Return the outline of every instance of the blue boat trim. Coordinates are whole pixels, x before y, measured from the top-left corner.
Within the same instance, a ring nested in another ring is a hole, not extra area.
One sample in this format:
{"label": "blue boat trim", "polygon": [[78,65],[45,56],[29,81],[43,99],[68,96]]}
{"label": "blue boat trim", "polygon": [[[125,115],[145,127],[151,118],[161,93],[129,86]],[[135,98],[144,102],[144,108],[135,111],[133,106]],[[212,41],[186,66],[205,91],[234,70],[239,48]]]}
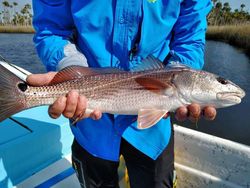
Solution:
{"label": "blue boat trim", "polygon": [[63,180],[68,177],[75,173],[74,169],[71,167],[58,174],[54,176],[42,183],[35,187],[36,188],[47,188],[52,186]]}

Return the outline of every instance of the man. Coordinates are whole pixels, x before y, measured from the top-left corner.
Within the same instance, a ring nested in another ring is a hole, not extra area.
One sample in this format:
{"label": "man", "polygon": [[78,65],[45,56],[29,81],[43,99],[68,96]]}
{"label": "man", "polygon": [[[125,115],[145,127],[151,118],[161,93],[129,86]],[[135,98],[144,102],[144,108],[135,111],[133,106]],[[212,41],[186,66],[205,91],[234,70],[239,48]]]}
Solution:
{"label": "man", "polygon": [[[48,71],[56,71],[71,65],[76,65],[94,67],[116,67],[126,70],[130,70],[136,66],[140,66],[140,62],[149,55],[153,55],[165,63],[180,62],[196,69],[202,68],[204,61],[204,49],[206,25],[206,16],[211,8],[210,0],[184,0],[180,1],[172,0],[124,0],[110,1],[96,0],[90,1],[84,0],[80,1],[66,0],[33,0],[34,12],[34,25],[36,32],[34,39],[38,53]],[[97,109],[89,114],[87,109],[87,100],[84,96],[80,96],[76,91],[70,91],[67,96],[63,96],[57,99],[54,104],[49,107],[49,113],[52,118],[57,118],[62,114],[68,118],[77,118],[84,119],[71,128],[75,138],[72,148],[72,161],[82,187],[119,188],[117,171],[120,153],[124,156],[128,170],[131,187],[140,188],[160,188],[173,186],[173,171],[174,167],[173,144],[173,132],[170,122],[170,118],[165,118],[151,128],[144,130],[138,130],[131,116],[103,114]],[[209,121],[215,118],[216,110],[211,107],[200,108],[196,103],[186,107],[182,107],[177,110],[176,119],[182,121],[188,118],[192,121],[196,121],[200,117],[201,111]],[[32,75],[28,78],[28,82],[33,85],[47,85],[56,73],[51,72],[43,75]]]}

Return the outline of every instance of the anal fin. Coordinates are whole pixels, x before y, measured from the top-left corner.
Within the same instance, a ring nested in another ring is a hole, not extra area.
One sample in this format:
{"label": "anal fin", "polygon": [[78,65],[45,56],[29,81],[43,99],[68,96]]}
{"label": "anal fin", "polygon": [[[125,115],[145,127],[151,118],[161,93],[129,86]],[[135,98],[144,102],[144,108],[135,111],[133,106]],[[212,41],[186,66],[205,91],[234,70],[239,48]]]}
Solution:
{"label": "anal fin", "polygon": [[157,123],[159,121],[160,121],[163,116],[168,112],[167,110],[157,109],[140,109],[138,115],[138,124],[137,128],[140,129],[146,129],[151,127]]}

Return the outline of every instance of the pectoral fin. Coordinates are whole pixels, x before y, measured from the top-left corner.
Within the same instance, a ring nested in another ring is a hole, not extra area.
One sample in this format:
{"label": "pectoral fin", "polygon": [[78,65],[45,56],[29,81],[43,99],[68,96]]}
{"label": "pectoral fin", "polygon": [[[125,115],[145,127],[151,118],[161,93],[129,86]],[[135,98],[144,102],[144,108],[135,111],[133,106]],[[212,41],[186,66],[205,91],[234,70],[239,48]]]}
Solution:
{"label": "pectoral fin", "polygon": [[164,83],[154,78],[142,77],[144,76],[140,77],[139,77],[135,79],[136,82],[142,86],[147,90],[148,90],[157,94],[165,95],[171,93],[171,96],[173,92],[173,88],[171,84],[172,83]]}
{"label": "pectoral fin", "polygon": [[151,127],[157,123],[168,111],[167,110],[155,109],[140,109],[138,115],[138,129],[146,129]]}

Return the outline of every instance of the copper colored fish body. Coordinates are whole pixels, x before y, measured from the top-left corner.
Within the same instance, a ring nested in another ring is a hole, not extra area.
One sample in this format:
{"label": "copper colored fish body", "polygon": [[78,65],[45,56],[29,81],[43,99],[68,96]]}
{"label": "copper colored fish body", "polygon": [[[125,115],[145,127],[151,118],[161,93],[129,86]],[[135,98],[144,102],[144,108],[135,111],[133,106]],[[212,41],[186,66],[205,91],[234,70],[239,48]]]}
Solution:
{"label": "copper colored fish body", "polygon": [[99,109],[105,113],[131,115],[138,115],[138,128],[142,129],[151,127],[155,124],[169,111],[174,111],[181,106],[186,106],[194,102],[204,106],[210,105],[217,108],[229,106],[240,103],[245,94],[241,88],[231,82],[213,74],[203,71],[194,70],[180,65],[167,68],[163,67],[162,63],[152,57],[150,57],[143,61],[145,70],[138,70],[130,72],[113,69],[101,68],[97,69],[75,66],[64,69],[57,74],[48,86],[37,87],[29,86],[3,67],[0,67],[1,80],[4,80],[0,87],[1,91],[0,98],[0,121],[5,119],[11,115],[25,109],[43,105],[50,105],[60,96],[65,95],[71,90],[75,90],[88,99],[88,110]]}

